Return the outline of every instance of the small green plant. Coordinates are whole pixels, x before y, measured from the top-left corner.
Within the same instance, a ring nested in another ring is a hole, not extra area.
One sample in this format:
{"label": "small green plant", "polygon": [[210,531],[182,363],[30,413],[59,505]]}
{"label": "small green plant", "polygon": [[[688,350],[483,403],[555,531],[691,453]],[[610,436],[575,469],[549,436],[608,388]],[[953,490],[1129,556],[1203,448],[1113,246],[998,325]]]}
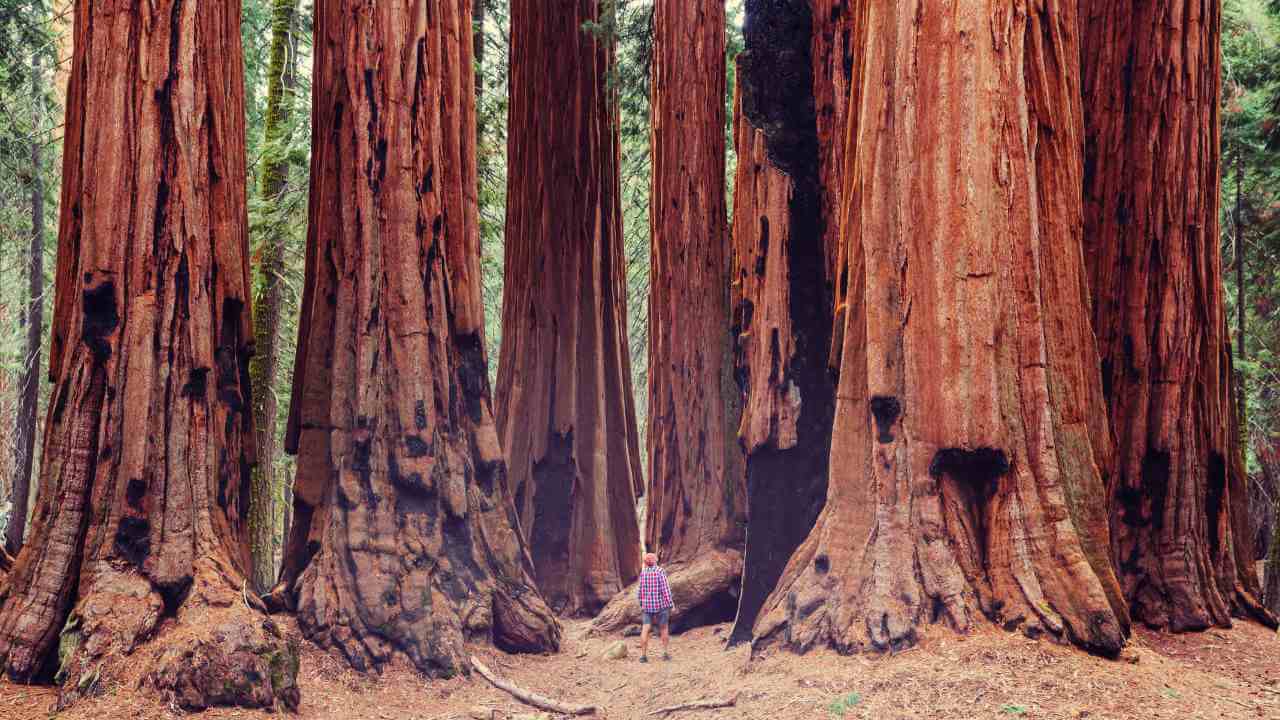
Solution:
{"label": "small green plant", "polygon": [[837,717],[843,717],[847,711],[853,708],[861,702],[861,695],[855,691],[846,695],[837,698],[830,703],[827,708],[829,713]]}
{"label": "small green plant", "polygon": [[1165,697],[1171,699],[1176,699],[1180,697],[1180,693],[1172,688],[1165,687],[1160,693]]}
{"label": "small green plant", "polygon": [[1024,706],[1012,704],[1006,704],[1000,710],[1006,714],[1018,716],[1025,715],[1029,710]]}

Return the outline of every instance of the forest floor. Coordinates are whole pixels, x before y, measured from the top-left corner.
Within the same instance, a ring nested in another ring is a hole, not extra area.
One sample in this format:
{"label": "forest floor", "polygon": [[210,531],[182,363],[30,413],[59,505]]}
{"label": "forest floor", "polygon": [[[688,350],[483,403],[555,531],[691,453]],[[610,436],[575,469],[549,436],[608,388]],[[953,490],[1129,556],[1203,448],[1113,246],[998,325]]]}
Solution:
{"label": "forest floor", "polygon": [[[628,638],[629,658],[604,660],[601,653],[618,638],[585,638],[586,621],[567,621],[562,653],[552,656],[509,656],[490,651],[480,655],[496,673],[530,690],[568,702],[596,704],[601,710],[596,717],[612,720],[646,718],[655,709],[692,700],[738,696],[735,708],[681,711],[665,716],[677,720],[752,720],[945,718],[1148,719],[1280,718],[1280,636],[1257,625],[1239,621],[1233,629],[1171,636],[1137,630],[1123,659],[1111,662],[1065,647],[987,628],[962,639],[942,628],[930,628],[919,647],[890,656],[843,656],[820,650],[804,656],[774,651],[752,660],[746,647],[723,650],[727,624],[697,629],[672,639],[672,662],[657,661],[654,643],[649,664],[638,664],[638,638]],[[299,678],[303,698],[298,718],[309,720],[463,720],[476,708],[494,708],[502,719],[535,713],[478,677],[429,682],[408,670],[393,669],[374,679],[342,669],[337,660],[307,645]],[[55,715],[53,689],[0,684],[0,719],[113,720],[118,717],[157,720],[180,717],[183,713],[145,700],[134,691],[118,688]],[[276,717],[260,711],[218,709],[198,715],[201,720],[261,720]]]}

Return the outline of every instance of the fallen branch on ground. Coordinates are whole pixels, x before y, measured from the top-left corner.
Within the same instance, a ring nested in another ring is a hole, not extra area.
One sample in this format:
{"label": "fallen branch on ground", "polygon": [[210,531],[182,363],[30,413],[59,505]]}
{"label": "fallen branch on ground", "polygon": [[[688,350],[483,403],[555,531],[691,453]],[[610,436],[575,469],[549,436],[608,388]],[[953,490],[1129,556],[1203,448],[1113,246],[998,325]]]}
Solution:
{"label": "fallen branch on ground", "polygon": [[476,671],[495,687],[508,693],[514,697],[527,704],[541,709],[572,716],[594,714],[596,707],[588,705],[570,705],[521,688],[510,682],[497,677],[480,661],[473,656],[469,659]]}
{"label": "fallen branch on ground", "polygon": [[658,709],[649,713],[649,715],[661,715],[681,710],[704,709],[712,709],[736,706],[737,694],[735,694],[727,699],[717,700],[703,700],[685,703]]}

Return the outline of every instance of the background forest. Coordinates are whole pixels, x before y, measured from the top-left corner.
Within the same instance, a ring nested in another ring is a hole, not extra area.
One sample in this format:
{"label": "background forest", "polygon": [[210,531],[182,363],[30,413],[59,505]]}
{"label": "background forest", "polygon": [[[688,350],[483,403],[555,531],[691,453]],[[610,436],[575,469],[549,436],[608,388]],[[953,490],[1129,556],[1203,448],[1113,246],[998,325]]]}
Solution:
{"label": "background forest", "polygon": [[[62,146],[62,106],[71,47],[67,4],[58,0],[0,0],[0,528],[12,527],[16,495],[35,493],[31,484],[49,387],[41,374],[47,363]],[[1222,253],[1242,390],[1258,558],[1265,552],[1280,486],[1280,330],[1280,102],[1280,3],[1263,0],[1225,0],[1223,26]],[[283,433],[296,341],[303,268],[309,168],[311,0],[244,0],[244,32],[249,205],[256,291],[260,300],[258,334],[275,336],[274,357],[265,366],[275,398],[276,434]],[[610,34],[618,40],[618,62],[611,81],[619,100],[629,347],[636,407],[642,434],[646,418],[650,163],[649,62],[652,50],[652,6],[649,0],[617,0],[612,21],[583,31]],[[504,0],[477,0],[474,22],[477,62],[479,191],[486,333],[490,374],[496,373],[500,334],[506,170],[508,3]],[[285,525],[292,468],[278,441],[271,455],[274,508],[272,541],[277,552]],[[728,100],[733,95],[733,58],[741,48],[742,3],[730,2],[727,9]],[[729,182],[734,176],[733,142],[726,122]],[[284,94],[273,100],[268,87],[273,76]]]}

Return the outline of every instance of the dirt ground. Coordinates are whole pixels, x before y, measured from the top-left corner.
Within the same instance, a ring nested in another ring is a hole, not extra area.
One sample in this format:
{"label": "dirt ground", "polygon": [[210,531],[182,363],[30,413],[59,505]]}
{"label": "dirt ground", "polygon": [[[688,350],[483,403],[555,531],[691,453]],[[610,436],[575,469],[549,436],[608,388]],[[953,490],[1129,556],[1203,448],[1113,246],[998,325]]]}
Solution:
{"label": "dirt ground", "polygon": [[[747,648],[722,649],[728,625],[701,628],[672,639],[673,661],[637,662],[638,638],[628,638],[629,658],[605,661],[601,654],[616,638],[585,638],[586,622],[566,623],[564,650],[556,656],[508,656],[490,651],[480,655],[495,672],[528,689],[573,703],[598,705],[597,717],[613,720],[646,718],[652,710],[686,701],[737,696],[737,705],[725,709],[680,711],[665,716],[679,720],[743,719],[750,720],[948,718],[1088,718],[1092,720],[1134,718],[1271,718],[1280,720],[1280,635],[1250,623],[1237,623],[1233,629],[1172,636],[1137,630],[1124,659],[1115,662],[1092,657],[1071,648],[1030,640],[991,629],[961,639],[942,628],[933,628],[919,647],[891,656],[841,656],[825,651],[802,656],[777,651],[751,661]],[[463,720],[474,707],[496,708],[499,718],[535,712],[478,678],[430,682],[407,670],[392,670],[375,679],[348,672],[322,651],[307,649],[299,679],[303,695],[299,717],[309,720]],[[52,689],[0,684],[0,719],[108,720],[117,718],[168,719],[184,713],[142,699],[131,688],[108,689],[103,696],[55,715]],[[263,720],[274,716],[258,711],[223,709],[201,713],[201,720]]]}

